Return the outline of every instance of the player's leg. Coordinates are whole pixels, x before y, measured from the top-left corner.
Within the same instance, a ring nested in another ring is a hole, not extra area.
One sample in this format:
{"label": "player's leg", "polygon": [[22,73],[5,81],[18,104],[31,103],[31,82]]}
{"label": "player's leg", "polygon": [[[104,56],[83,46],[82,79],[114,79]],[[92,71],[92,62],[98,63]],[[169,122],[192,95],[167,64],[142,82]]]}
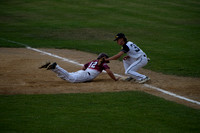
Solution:
{"label": "player's leg", "polygon": [[74,77],[74,81],[72,82],[84,82],[93,80],[95,78],[88,72],[83,70],[79,70],[79,71],[72,73]]}
{"label": "player's leg", "polygon": [[90,73],[83,70],[80,70],[76,72],[72,72],[70,73],[64,69],[60,67],[60,66],[55,63],[51,64],[50,66],[48,66],[47,70],[51,70],[57,74],[57,76],[64,80],[66,80],[73,83],[78,82],[84,82],[89,81],[95,78],[93,77],[95,76],[90,75]]}
{"label": "player's leg", "polygon": [[125,71],[127,70],[132,63],[133,62],[129,59],[125,60],[123,60],[123,63]]}
{"label": "player's leg", "polygon": [[144,80],[149,80],[149,78],[148,77],[137,72],[136,71],[140,68],[141,68],[146,65],[148,61],[147,58],[142,56],[142,57],[137,60],[129,66],[129,67],[125,72],[125,74],[130,75],[134,78],[140,83],[143,83]]}
{"label": "player's leg", "polygon": [[70,82],[73,82],[75,78],[74,78],[73,74],[70,73],[62,68],[58,65],[56,64],[58,63],[54,63],[50,65],[47,69],[47,70],[51,70],[56,73],[58,77],[64,80],[66,80]]}
{"label": "player's leg", "polygon": [[56,75],[62,79],[66,80],[73,83],[84,82],[92,80],[92,78],[91,78],[89,73],[83,70],[78,70],[80,71],[70,73],[65,70],[59,66],[57,65],[55,69],[52,69],[52,71],[53,71],[58,74]]}
{"label": "player's leg", "polygon": [[[136,61],[131,58],[127,58],[129,59],[123,60],[124,70],[125,68],[125,75],[127,70],[129,68],[132,63],[132,62]],[[136,79],[135,80],[132,76],[128,76],[130,77],[123,79],[126,81],[131,81],[131,80],[135,81]]]}

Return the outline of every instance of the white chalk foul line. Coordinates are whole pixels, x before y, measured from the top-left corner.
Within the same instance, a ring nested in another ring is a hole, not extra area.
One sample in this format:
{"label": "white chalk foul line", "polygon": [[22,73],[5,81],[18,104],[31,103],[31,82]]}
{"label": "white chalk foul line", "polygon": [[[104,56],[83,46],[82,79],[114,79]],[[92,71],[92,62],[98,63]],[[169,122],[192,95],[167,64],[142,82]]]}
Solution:
{"label": "white chalk foul line", "polygon": [[60,56],[47,52],[37,49],[29,47],[28,45],[26,48],[40,53],[54,57],[62,60],[66,62],[67,62],[77,65],[82,66],[85,64],[81,64],[75,61],[67,59],[68,58],[64,58]]}
{"label": "white chalk foul line", "polygon": [[165,94],[167,94],[174,97],[187,101],[193,103],[200,105],[200,102],[190,99],[187,98],[176,94],[162,89],[156,87],[146,84],[144,84],[144,86],[150,88],[161,92]]}
{"label": "white chalk foul line", "polygon": [[[79,66],[83,66],[85,64],[79,64],[81,63],[65,58],[60,56],[47,52],[34,48],[32,48],[29,46],[25,44],[9,40],[2,38],[0,38],[2,40],[13,43],[25,46],[27,49],[41,53],[47,55],[63,60],[63,61],[71,63]],[[162,89],[151,85],[145,84],[143,84],[145,87],[156,90],[163,93],[177,98],[193,103],[200,105],[200,102],[184,97],[168,91]],[[125,76],[118,74],[113,74],[118,77],[122,77],[122,78]]]}

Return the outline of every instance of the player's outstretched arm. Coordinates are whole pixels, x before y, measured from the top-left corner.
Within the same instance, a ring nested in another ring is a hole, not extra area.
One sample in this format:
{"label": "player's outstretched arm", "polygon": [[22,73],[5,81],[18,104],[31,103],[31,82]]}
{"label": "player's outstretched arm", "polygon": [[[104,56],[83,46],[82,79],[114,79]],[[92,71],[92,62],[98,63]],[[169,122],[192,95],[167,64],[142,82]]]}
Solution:
{"label": "player's outstretched arm", "polygon": [[106,59],[106,61],[112,60],[116,60],[121,57],[124,53],[125,52],[121,51],[119,53],[111,57]]}
{"label": "player's outstretched arm", "polygon": [[113,80],[118,81],[119,79],[120,78],[116,78],[110,69],[107,69],[105,70],[107,73]]}

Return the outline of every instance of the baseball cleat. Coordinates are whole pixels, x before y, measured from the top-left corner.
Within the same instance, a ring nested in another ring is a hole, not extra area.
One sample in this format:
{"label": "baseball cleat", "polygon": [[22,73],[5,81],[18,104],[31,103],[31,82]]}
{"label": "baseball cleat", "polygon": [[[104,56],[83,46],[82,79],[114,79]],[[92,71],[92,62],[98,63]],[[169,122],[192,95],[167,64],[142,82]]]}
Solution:
{"label": "baseball cleat", "polygon": [[124,80],[126,81],[130,81],[134,79],[131,77],[129,77]]}
{"label": "baseball cleat", "polygon": [[55,61],[53,64],[52,62],[52,64],[48,66],[47,70],[54,69],[55,69],[55,68],[57,64]]}
{"label": "baseball cleat", "polygon": [[150,80],[150,78],[149,77],[145,77],[145,78],[139,81],[137,82],[141,84],[142,84]]}
{"label": "baseball cleat", "polygon": [[39,69],[46,68],[52,63],[48,62],[47,63],[39,67]]}

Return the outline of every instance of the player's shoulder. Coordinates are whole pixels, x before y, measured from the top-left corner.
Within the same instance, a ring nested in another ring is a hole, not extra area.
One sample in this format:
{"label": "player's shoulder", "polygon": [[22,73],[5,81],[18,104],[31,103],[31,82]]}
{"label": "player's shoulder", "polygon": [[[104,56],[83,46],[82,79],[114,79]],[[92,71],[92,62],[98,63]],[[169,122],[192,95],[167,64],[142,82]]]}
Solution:
{"label": "player's shoulder", "polygon": [[106,70],[106,69],[110,69],[111,68],[107,65],[108,64],[104,62],[102,65],[103,69]]}
{"label": "player's shoulder", "polygon": [[135,43],[132,43],[134,42],[129,41],[125,44],[128,46]]}
{"label": "player's shoulder", "polygon": [[101,64],[106,65],[108,64],[105,62]]}
{"label": "player's shoulder", "polygon": [[108,65],[105,61],[103,64],[102,62],[102,66],[108,66]]}

